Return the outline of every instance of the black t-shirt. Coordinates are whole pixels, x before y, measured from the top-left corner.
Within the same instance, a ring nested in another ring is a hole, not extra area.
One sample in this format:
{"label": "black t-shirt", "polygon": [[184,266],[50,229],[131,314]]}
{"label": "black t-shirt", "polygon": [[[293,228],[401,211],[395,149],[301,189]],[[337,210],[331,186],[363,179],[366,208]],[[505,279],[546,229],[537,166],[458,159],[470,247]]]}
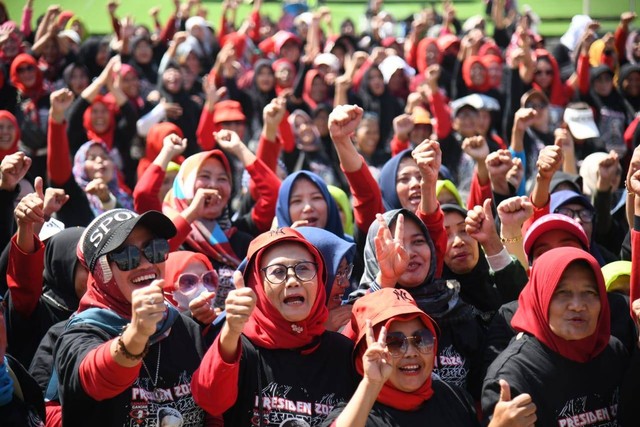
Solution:
{"label": "black t-shirt", "polygon": [[617,415],[619,399],[619,392],[629,360],[626,352],[620,341],[613,337],[606,348],[593,359],[585,363],[576,362],[565,358],[546,347],[535,338],[526,334],[520,334],[500,355],[489,368],[484,382],[482,396],[482,407],[485,419],[489,420],[500,395],[499,379],[505,379],[510,385],[512,398],[524,393],[530,394],[533,402],[536,406],[537,426],[618,426]]}
{"label": "black t-shirt", "polygon": [[[347,338],[339,334],[327,331],[323,334],[318,348],[310,354],[304,355],[296,350],[272,350],[256,347],[243,335],[241,340],[242,352],[238,382],[238,397],[235,405],[224,413],[224,423],[228,426],[246,427],[251,426],[286,426],[285,421],[290,420],[291,426],[302,427],[319,426],[329,413],[339,404],[348,401],[355,389],[355,372],[352,361],[353,343]],[[261,399],[257,396],[261,389]]]}
{"label": "black t-shirt", "polygon": [[[469,395],[461,389],[447,384],[434,376],[432,386],[434,393],[430,399],[422,404],[420,408],[414,411],[405,411],[396,409],[380,403],[376,402],[370,412],[365,427],[409,427],[420,426],[441,427],[474,427],[479,426],[474,407]],[[345,408],[346,404],[342,404],[334,410],[322,425],[328,427],[335,421]]]}
{"label": "black t-shirt", "polygon": [[[190,385],[193,372],[197,369],[203,356],[203,349],[199,326],[191,320],[179,314],[166,338],[151,346],[148,353],[143,360],[145,365],[140,368],[139,376],[130,387],[115,397],[101,401],[96,401],[86,394],[81,384],[79,370],[82,361],[91,350],[112,338],[107,333],[96,327],[85,324],[75,326],[65,331],[57,341],[54,352],[55,366],[57,371],[64,426],[125,426],[148,427],[160,426],[164,419],[183,423],[178,425],[185,427],[196,427],[204,426],[205,412],[194,403]],[[157,365],[159,369],[156,383]]]}

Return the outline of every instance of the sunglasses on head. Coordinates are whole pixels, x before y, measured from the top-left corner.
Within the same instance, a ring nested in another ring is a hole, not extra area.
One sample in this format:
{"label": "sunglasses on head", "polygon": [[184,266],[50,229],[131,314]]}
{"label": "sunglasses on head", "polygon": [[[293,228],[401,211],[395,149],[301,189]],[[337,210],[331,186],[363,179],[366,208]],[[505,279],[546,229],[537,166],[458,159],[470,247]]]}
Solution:
{"label": "sunglasses on head", "polygon": [[121,271],[128,271],[136,269],[140,264],[142,254],[150,263],[155,264],[161,263],[166,261],[169,253],[169,245],[167,239],[156,238],[149,242],[141,249],[133,245],[130,245],[110,253],[107,256],[108,261],[114,262]]}
{"label": "sunglasses on head", "polygon": [[199,276],[194,273],[183,273],[178,278],[178,290],[184,294],[188,294],[194,291],[200,283],[210,292],[215,292],[218,286],[218,278],[217,273],[213,270],[205,272]]}
{"label": "sunglasses on head", "polygon": [[434,348],[435,339],[430,330],[426,329],[415,331],[412,336],[408,337],[401,332],[391,332],[387,334],[386,341],[387,348],[393,357],[398,358],[403,357],[408,350],[410,342],[421,354],[428,354],[433,352]]}

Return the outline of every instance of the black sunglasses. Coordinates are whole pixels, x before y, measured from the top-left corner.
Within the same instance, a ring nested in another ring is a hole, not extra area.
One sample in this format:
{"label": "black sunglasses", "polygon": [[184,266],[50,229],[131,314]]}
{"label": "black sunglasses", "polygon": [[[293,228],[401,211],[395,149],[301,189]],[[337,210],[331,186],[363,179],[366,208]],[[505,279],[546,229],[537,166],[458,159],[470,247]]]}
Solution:
{"label": "black sunglasses", "polygon": [[150,263],[155,264],[161,263],[167,260],[169,252],[169,244],[166,239],[156,238],[147,243],[141,250],[137,247],[133,245],[127,246],[119,250],[109,253],[107,256],[108,261],[114,262],[121,271],[128,271],[136,269],[140,264],[142,254]]}
{"label": "black sunglasses", "polygon": [[430,330],[426,329],[415,331],[412,336],[408,337],[401,332],[391,332],[387,334],[386,341],[386,345],[393,358],[399,358],[404,356],[408,350],[410,341],[420,353],[427,354],[433,352],[434,348],[435,339]]}

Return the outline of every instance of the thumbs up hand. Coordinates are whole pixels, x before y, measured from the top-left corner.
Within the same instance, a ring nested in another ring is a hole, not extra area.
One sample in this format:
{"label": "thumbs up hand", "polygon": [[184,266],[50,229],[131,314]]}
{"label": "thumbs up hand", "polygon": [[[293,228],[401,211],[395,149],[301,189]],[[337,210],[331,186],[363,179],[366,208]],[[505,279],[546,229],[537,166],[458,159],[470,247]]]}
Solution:
{"label": "thumbs up hand", "polygon": [[19,227],[32,227],[36,224],[41,224],[45,222],[44,207],[44,198],[43,181],[41,177],[37,177],[35,181],[35,192],[29,194],[22,198],[15,209],[14,214]]}
{"label": "thumbs up hand", "polygon": [[239,337],[244,327],[252,313],[255,307],[257,298],[255,292],[250,288],[245,286],[244,280],[241,272],[235,271],[233,277],[236,289],[230,291],[225,301],[226,321],[230,333]]}
{"label": "thumbs up hand", "polygon": [[488,427],[530,427],[534,426],[537,419],[536,414],[536,407],[529,394],[521,394],[512,399],[510,386],[506,380],[501,379],[499,382],[500,386],[500,398],[494,409],[493,417]]}

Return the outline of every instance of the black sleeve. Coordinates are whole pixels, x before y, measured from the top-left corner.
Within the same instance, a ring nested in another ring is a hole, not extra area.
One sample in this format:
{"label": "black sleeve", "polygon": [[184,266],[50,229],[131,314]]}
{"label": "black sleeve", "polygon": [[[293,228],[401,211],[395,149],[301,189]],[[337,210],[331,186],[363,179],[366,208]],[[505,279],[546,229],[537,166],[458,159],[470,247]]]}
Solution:
{"label": "black sleeve", "polygon": [[511,141],[511,136],[515,113],[520,107],[520,99],[525,92],[525,86],[519,74],[519,70],[517,69],[509,69],[508,78],[508,82],[505,105],[503,116],[503,133],[506,138],[505,142],[508,147]]}
{"label": "black sleeve", "polygon": [[489,326],[486,337],[483,360],[483,370],[485,374],[489,367],[501,353],[506,349],[510,342],[516,334],[510,324],[511,319],[517,307],[517,303],[513,302],[502,306],[494,316]]}
{"label": "black sleeve", "polygon": [[512,262],[503,269],[496,272],[491,271],[491,275],[500,295],[502,304],[506,304],[517,300],[522,290],[528,281],[528,277],[526,271],[522,266],[518,260],[512,257]]}
{"label": "black sleeve", "polygon": [[638,406],[637,399],[640,394],[640,365],[640,351],[636,343],[633,351],[629,367],[625,375],[621,388],[618,418],[622,426],[630,426],[637,425],[638,421]]}
{"label": "black sleeve", "polygon": [[4,248],[9,242],[16,230],[14,219],[14,203],[20,191],[19,185],[12,191],[0,190],[0,248]]}
{"label": "black sleeve", "polygon": [[300,69],[299,69],[294,86],[294,90],[293,94],[295,98],[301,99],[304,91],[304,87],[305,79],[307,73],[311,68],[310,64],[301,63]]}
{"label": "black sleeve", "polygon": [[83,122],[83,116],[85,111],[91,104],[85,99],[80,96],[70,106],[67,117],[68,121],[67,128],[67,137],[69,142],[70,152],[72,156],[76,153],[80,146],[86,142],[88,138]]}
{"label": "black sleeve", "polygon": [[468,89],[465,84],[463,79],[462,72],[462,62],[456,58],[454,62],[452,74],[453,74],[451,81],[451,99],[454,100],[460,98],[464,96],[468,93]]}
{"label": "black sleeve", "polygon": [[61,333],[63,332],[66,321],[62,321],[52,326],[47,333],[42,339],[38,347],[29,367],[29,372],[40,388],[43,394],[46,393],[51,377],[53,369],[53,352],[55,344]]}

